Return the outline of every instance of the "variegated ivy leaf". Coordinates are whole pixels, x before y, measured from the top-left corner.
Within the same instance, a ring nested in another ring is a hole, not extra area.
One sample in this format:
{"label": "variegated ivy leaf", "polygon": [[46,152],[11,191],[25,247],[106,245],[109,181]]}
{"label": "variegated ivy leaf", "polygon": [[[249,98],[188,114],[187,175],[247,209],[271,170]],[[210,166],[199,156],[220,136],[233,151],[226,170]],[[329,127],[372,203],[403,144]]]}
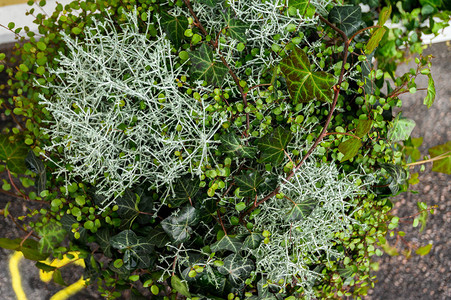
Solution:
{"label": "variegated ivy leaf", "polygon": [[223,250],[231,251],[235,253],[237,253],[242,249],[243,245],[241,241],[234,237],[229,237],[228,235],[224,235],[221,239],[212,245],[211,246],[211,250],[216,252],[217,251],[225,251]]}
{"label": "variegated ivy leaf", "polygon": [[36,156],[32,150],[30,150],[25,160],[25,163],[26,167],[37,175],[35,179],[35,186],[37,190],[37,194],[41,194],[41,191],[45,190],[47,177],[45,167],[41,159]]}
{"label": "variegated ivy leaf", "polygon": [[244,172],[243,173],[243,174],[234,177],[236,185],[240,188],[240,193],[239,191],[240,196],[245,197],[249,197],[254,198],[257,194],[257,190],[259,186],[264,180],[262,176],[255,170],[248,170]]}
{"label": "variegated ivy leaf", "polygon": [[199,178],[188,175],[178,179],[174,185],[174,190],[175,196],[169,197],[168,202],[174,207],[179,207],[184,204],[188,203],[193,204],[197,193],[199,190],[199,186],[200,182]]}
{"label": "variegated ivy leaf", "polygon": [[246,31],[249,27],[250,26],[246,23],[232,16],[232,12],[230,8],[228,8],[226,13],[222,12],[221,13],[223,17],[227,24],[227,29],[230,36],[231,37],[243,43],[246,43],[247,39],[246,38]]}
{"label": "variegated ivy leaf", "polygon": [[156,247],[161,248],[165,247],[170,241],[170,239],[166,232],[160,227],[159,227],[148,230],[146,237],[147,236],[148,237],[147,241]]}
{"label": "variegated ivy leaf", "polygon": [[99,245],[103,252],[107,257],[111,257],[112,256],[110,239],[111,239],[111,234],[109,230],[107,229],[102,228],[95,233],[96,239],[96,241]]}
{"label": "variegated ivy leaf", "polygon": [[122,221],[122,228],[128,228],[138,216],[140,212],[138,207],[138,203],[136,195],[128,189],[127,189],[122,196],[117,198],[116,203],[118,207],[117,212]]}
{"label": "variegated ivy leaf", "polygon": [[295,104],[301,102],[308,102],[316,99],[325,102],[332,102],[332,87],[335,83],[335,79],[333,75],[322,71],[316,72],[312,72],[310,68],[310,63],[305,52],[299,48],[295,48],[290,55],[284,58],[281,62],[280,67],[286,79],[289,92],[294,103]]}
{"label": "variegated ivy leaf", "polygon": [[255,268],[254,263],[249,259],[243,257],[235,253],[228,256],[224,259],[224,265],[218,268],[218,270],[221,274],[228,275],[230,283],[234,286],[240,286],[248,277]]}
{"label": "variegated ivy leaf", "polygon": [[279,127],[272,132],[266,135],[257,141],[258,148],[261,152],[260,162],[264,163],[269,162],[276,166],[280,164],[284,161],[285,155],[285,151],[288,144],[292,138],[292,134],[289,130]]}
{"label": "variegated ivy leaf", "polygon": [[388,135],[389,139],[393,142],[397,142],[406,140],[408,139],[416,124],[414,120],[406,118],[402,118],[401,113],[399,113],[393,122],[393,126],[394,127],[389,130]]}
{"label": "variegated ivy leaf", "polygon": [[397,194],[399,190],[399,186],[402,185],[406,184],[408,178],[406,169],[405,171],[402,166],[386,163],[380,165],[382,168],[386,170],[389,175],[390,176],[388,180],[389,184],[389,188],[392,194],[395,195]]}
{"label": "variegated ivy leaf", "polygon": [[259,233],[252,233],[245,239],[244,244],[244,246],[250,249],[256,249],[261,243],[264,239],[263,235]]}
{"label": "variegated ivy leaf", "polygon": [[198,210],[193,207],[189,205],[184,207],[179,211],[168,217],[161,222],[162,227],[164,231],[168,234],[172,241],[176,244],[182,243],[190,238],[193,231],[191,227],[195,225],[199,222],[199,214]]}
{"label": "variegated ivy leaf", "polygon": [[161,19],[162,17],[161,23],[162,27],[175,48],[178,49],[182,44],[184,37],[184,33],[188,26],[188,20],[183,15],[176,17],[169,14],[163,11],[161,13]]}
{"label": "variegated ivy leaf", "polygon": [[132,230],[125,230],[111,238],[110,243],[113,248],[123,251],[123,257],[124,265],[128,270],[132,270],[138,268],[145,268],[149,267],[151,262],[151,258],[150,254],[154,251],[153,245],[147,241],[147,239],[142,237],[138,237]]}
{"label": "variegated ivy leaf", "polygon": [[228,71],[227,67],[221,62],[215,61],[214,56],[213,50],[205,43],[203,43],[198,50],[194,51],[190,53],[191,66],[190,73],[193,78],[198,79],[204,80],[208,83],[215,86],[222,86],[224,78]]}
{"label": "variegated ivy leaf", "polygon": [[361,28],[365,25],[362,19],[361,9],[360,6],[352,6],[346,5],[348,6],[337,6],[333,7],[329,13],[328,17],[329,21],[336,24],[348,37],[350,37]]}
{"label": "variegated ivy leaf", "polygon": [[245,146],[237,135],[233,133],[229,133],[220,137],[222,151],[227,154],[233,156],[231,157],[237,156],[245,158],[254,158],[257,152],[257,148],[250,146]]}
{"label": "variegated ivy leaf", "polygon": [[293,202],[292,204],[293,204],[292,208],[288,214],[287,219],[290,221],[296,221],[301,220],[309,216],[316,206],[318,202],[312,199],[309,199],[298,203]]}

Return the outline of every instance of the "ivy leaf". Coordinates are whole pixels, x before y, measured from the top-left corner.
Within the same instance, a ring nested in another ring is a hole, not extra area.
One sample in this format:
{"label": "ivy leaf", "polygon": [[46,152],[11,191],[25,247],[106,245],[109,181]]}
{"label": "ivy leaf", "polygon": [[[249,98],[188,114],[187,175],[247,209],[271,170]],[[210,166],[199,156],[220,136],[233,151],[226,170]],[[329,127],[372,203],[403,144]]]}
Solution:
{"label": "ivy leaf", "polygon": [[42,253],[46,253],[51,251],[57,245],[62,242],[67,232],[61,225],[54,222],[45,223],[41,228],[37,229],[37,233],[39,234],[41,238],[39,242],[39,246],[38,250]]}
{"label": "ivy leaf", "polygon": [[250,259],[244,258],[238,254],[235,253],[228,256],[224,259],[224,265],[218,268],[219,272],[224,275],[228,275],[230,281],[233,286],[240,286],[247,278],[251,273],[254,268],[254,263]]}
{"label": "ivy leaf", "polygon": [[346,5],[348,6],[334,6],[329,13],[328,18],[331,22],[336,24],[340,30],[342,30],[349,38],[363,26],[364,26],[364,22],[362,20],[362,15],[360,6],[352,6]]}
{"label": "ivy leaf", "polygon": [[263,177],[265,179],[261,183],[257,188],[257,192],[261,194],[261,193],[265,193],[274,191],[278,185],[279,179],[277,176],[269,176],[265,174]]}
{"label": "ivy leaf", "polygon": [[156,247],[161,248],[165,247],[168,242],[169,244],[170,240],[170,239],[166,232],[160,227],[159,227],[149,230],[147,234],[148,238],[148,242]]}
{"label": "ivy leaf", "polygon": [[124,228],[129,227],[138,216],[140,212],[138,208],[138,202],[137,197],[131,190],[127,189],[122,196],[117,198],[116,203],[118,207],[117,213],[122,220],[122,227]]}
{"label": "ivy leaf", "polygon": [[425,98],[423,103],[427,106],[428,110],[431,107],[434,102],[436,95],[435,84],[431,74],[428,74],[428,81],[427,94]]}
{"label": "ivy leaf", "polygon": [[242,144],[239,137],[236,134],[230,133],[220,137],[221,143],[221,150],[225,153],[232,156],[237,156],[245,158],[254,158],[256,155],[257,150],[255,147],[242,145]]}
{"label": "ivy leaf", "polygon": [[111,246],[110,240],[111,238],[111,234],[109,230],[104,228],[102,228],[95,233],[96,241],[99,245],[103,252],[107,257],[112,257]]}
{"label": "ivy leaf", "polygon": [[161,13],[161,24],[169,39],[173,44],[176,49],[180,48],[182,44],[182,40],[184,39],[184,33],[188,26],[188,20],[183,15],[176,17],[169,14],[163,11]]}
{"label": "ivy leaf", "polygon": [[340,152],[344,155],[340,162],[343,162],[352,158],[356,155],[357,155],[358,151],[362,145],[362,141],[356,138],[351,138],[339,144],[338,148]]}
{"label": "ivy leaf", "polygon": [[442,159],[433,161],[433,164],[432,171],[439,172],[447,174],[451,174],[451,141],[448,141],[447,143],[440,145],[435,146],[429,149],[428,151],[432,159],[433,158],[441,156],[445,158]]}
{"label": "ivy leaf", "polygon": [[301,220],[307,217],[313,211],[317,204],[317,202],[312,199],[308,199],[308,200],[297,203],[294,202],[292,208],[288,214],[288,218],[287,216],[288,221],[296,221]]}
{"label": "ivy leaf", "polygon": [[0,160],[6,161],[6,166],[9,171],[16,173],[25,173],[26,169],[25,160],[28,154],[28,146],[24,142],[20,141],[11,142],[6,134],[5,135],[0,135]]}
{"label": "ivy leaf", "polygon": [[194,203],[194,199],[196,195],[199,190],[199,186],[200,182],[199,178],[193,178],[189,175],[177,180],[174,186],[174,190],[175,196],[169,198],[169,203],[174,207],[179,207],[184,204],[188,202],[191,204]]}
{"label": "ivy leaf", "polygon": [[264,237],[259,233],[251,233],[245,240],[243,245],[248,248],[251,249],[256,249],[261,243],[264,239]]}
{"label": "ivy leaf", "polygon": [[380,42],[386,31],[386,29],[385,27],[381,27],[376,30],[373,33],[368,42],[366,46],[365,53],[367,53],[368,54],[373,52],[378,46]]}
{"label": "ivy leaf", "polygon": [[406,184],[407,178],[407,174],[406,170],[404,170],[402,166],[391,164],[385,163],[387,164],[381,164],[380,166],[386,170],[390,176],[390,179],[388,180],[389,184],[389,188],[392,193],[392,194],[396,195],[397,194],[399,190],[399,186],[402,185]]}
{"label": "ivy leaf", "polygon": [[191,75],[196,79],[201,79],[206,81],[210,84],[216,86],[222,86],[224,78],[228,71],[227,67],[222,64],[222,62],[218,62],[214,60],[214,53],[205,43],[200,46],[199,50],[190,52],[190,57],[192,63],[190,71]]}
{"label": "ivy leaf", "polygon": [[193,207],[189,205],[182,208],[179,212],[172,215],[163,220],[161,223],[163,230],[167,233],[174,243],[178,244],[187,240],[191,237],[192,229],[190,226],[193,226],[197,224],[199,220],[198,210]]}
{"label": "ivy leaf", "polygon": [[232,17],[232,13],[230,8],[228,8],[226,13],[221,12],[222,15],[227,24],[228,34],[229,32],[230,37],[239,41],[243,43],[247,43],[246,35],[246,31],[249,27],[250,26],[246,23],[236,18]]}
{"label": "ivy leaf", "polygon": [[236,176],[234,177],[236,185],[240,188],[240,193],[239,191],[240,196],[245,197],[255,197],[257,194],[257,189],[259,186],[264,180],[256,170],[248,170],[242,173],[242,175]]}
{"label": "ivy leaf", "polygon": [[257,141],[257,146],[261,153],[260,162],[262,163],[269,162],[276,166],[280,164],[284,161],[285,155],[285,150],[292,138],[292,133],[288,130],[281,127],[277,127],[272,133],[267,134],[263,137]]}
{"label": "ivy leaf", "polygon": [[428,254],[432,248],[432,244],[429,244],[418,248],[415,252],[417,254],[423,256]]}
{"label": "ivy leaf", "polygon": [[123,257],[124,265],[127,270],[132,270],[136,268],[146,268],[150,267],[151,261],[151,257],[150,255],[153,251],[153,245],[148,242],[145,238],[139,237],[131,230],[125,230],[114,236],[111,238],[110,243],[113,248],[123,251],[124,256]]}
{"label": "ivy leaf", "polygon": [[173,275],[171,278],[171,287],[177,291],[177,292],[186,297],[191,298],[191,293],[190,295],[188,284],[184,281],[181,280],[177,275]]}
{"label": "ivy leaf", "polygon": [[35,180],[35,186],[37,190],[37,193],[40,195],[41,191],[45,190],[47,177],[46,178],[46,173],[44,165],[41,159],[37,157],[36,156],[33,151],[29,150],[27,157],[25,159],[25,164],[27,168],[28,169],[33,172],[37,174],[37,176]]}
{"label": "ivy leaf", "polygon": [[372,120],[358,120],[358,123],[356,129],[356,136],[362,138],[370,131],[372,124]]}
{"label": "ivy leaf", "polygon": [[228,235],[224,235],[221,239],[212,245],[211,246],[211,250],[215,252],[223,250],[227,250],[232,252],[237,253],[242,249],[243,245],[241,241],[234,237],[229,237]]}
{"label": "ivy leaf", "polygon": [[401,117],[401,113],[397,115],[397,116],[393,122],[393,126],[394,127],[389,130],[388,135],[389,139],[393,142],[397,142],[406,140],[408,139],[416,124],[414,120],[406,118]]}
{"label": "ivy leaf", "polygon": [[[66,214],[63,217],[62,215],[60,222],[63,228],[66,232],[70,232],[72,230],[72,226],[74,223],[78,223],[77,219],[72,215]],[[80,238],[79,236],[78,241],[86,242],[87,235],[87,231],[83,226],[79,226],[77,230],[80,235]],[[74,235],[71,235],[71,239],[73,236]]]}
{"label": "ivy leaf", "polygon": [[294,8],[298,10],[299,10],[300,15],[308,17],[313,17],[314,14],[316,9],[315,8],[311,3],[310,5],[311,0],[289,0],[288,5],[289,8]]}
{"label": "ivy leaf", "polygon": [[295,48],[290,55],[284,58],[281,62],[280,67],[286,79],[289,92],[294,103],[295,104],[299,102],[308,102],[315,99],[326,102],[332,102],[332,96],[333,94],[331,89],[335,82],[334,76],[323,71],[315,72],[311,72],[310,67],[310,63],[305,52],[299,48]]}

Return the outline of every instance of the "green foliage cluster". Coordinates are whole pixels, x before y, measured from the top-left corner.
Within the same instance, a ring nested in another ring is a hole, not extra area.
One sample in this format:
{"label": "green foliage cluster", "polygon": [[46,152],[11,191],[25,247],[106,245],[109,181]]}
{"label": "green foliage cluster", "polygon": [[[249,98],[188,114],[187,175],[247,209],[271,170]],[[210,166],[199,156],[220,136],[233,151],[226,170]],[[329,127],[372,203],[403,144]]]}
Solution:
{"label": "green foliage cluster", "polygon": [[[175,1],[131,0],[123,1],[75,1],[64,7],[60,3],[51,16],[29,9],[39,27],[39,38],[27,28],[6,27],[20,36],[12,58],[0,54],[1,70],[10,78],[0,89],[7,95],[0,100],[1,107],[18,125],[4,130],[0,138],[0,167],[8,176],[1,187],[5,193],[34,203],[28,215],[15,218],[5,206],[3,216],[25,223],[25,239],[0,239],[0,247],[21,251],[42,270],[54,270],[41,261],[50,256],[58,257],[75,250],[86,263],[85,278],[97,284],[104,298],[113,299],[129,289],[133,295],[155,299],[175,299],[180,296],[193,299],[273,299],[363,297],[376,281],[370,272],[378,267],[370,259],[385,252],[395,256],[399,250],[386,242],[386,233],[404,235],[395,229],[401,218],[390,214],[391,198],[417,182],[418,175],[409,174],[409,166],[434,161],[433,170],[450,174],[450,142],[429,149],[431,158],[422,161],[418,148],[423,140],[409,137],[416,123],[400,114],[393,116],[392,109],[403,106],[399,94],[416,91],[416,77],[429,76],[425,106],[433,105],[436,90],[430,73],[431,57],[416,57],[417,68],[400,77],[395,76],[396,65],[406,52],[419,53],[420,31],[437,33],[444,23],[433,23],[423,29],[415,17],[449,19],[446,3],[420,2],[421,8],[411,9],[403,4],[384,7],[377,1],[367,1],[371,11],[364,13],[358,5],[339,5],[327,0],[261,0],[241,1],[179,0]],[[412,224],[423,228],[431,208],[419,202],[419,212]],[[393,23],[401,19],[407,29],[406,35],[383,26],[391,16]],[[418,255],[427,255],[431,245],[415,248]]]}

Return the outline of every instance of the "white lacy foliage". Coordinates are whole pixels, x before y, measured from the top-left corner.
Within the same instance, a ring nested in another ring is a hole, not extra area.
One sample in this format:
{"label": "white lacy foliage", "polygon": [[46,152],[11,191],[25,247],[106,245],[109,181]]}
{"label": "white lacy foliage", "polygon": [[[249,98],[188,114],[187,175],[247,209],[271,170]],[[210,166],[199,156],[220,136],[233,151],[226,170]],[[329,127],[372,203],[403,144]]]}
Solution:
{"label": "white lacy foliage", "polygon": [[[184,93],[177,87],[177,79],[184,75],[181,68],[175,68],[174,56],[171,52],[171,45],[162,32],[155,40],[148,40],[145,33],[139,33],[136,14],[130,14],[118,33],[112,21],[107,18],[103,24],[95,21],[91,30],[85,30],[86,37],[83,42],[64,37],[69,54],[61,57],[58,70],[50,70],[50,76],[55,75],[57,79],[51,87],[55,95],[52,99],[42,98],[42,102],[55,119],[47,132],[52,138],[52,144],[44,150],[54,152],[58,149],[62,152],[64,163],[70,165],[70,173],[65,165],[60,166],[57,174],[68,173],[72,177],[80,176],[84,180],[94,183],[106,198],[110,200],[138,182],[145,180],[157,187],[170,187],[174,180],[189,170],[193,173],[199,173],[201,167],[206,161],[214,144],[213,135],[225,120],[225,116],[208,113],[205,108],[210,104],[202,100],[198,101]],[[186,157],[183,161],[173,154],[178,150]]]}
{"label": "white lacy foliage", "polygon": [[271,233],[269,244],[262,243],[257,249],[251,251],[256,258],[256,271],[266,275],[269,280],[277,282],[281,279],[288,283],[292,282],[293,278],[298,278],[296,285],[303,287],[307,296],[311,297],[313,281],[321,276],[318,271],[310,271],[308,267],[325,259],[334,260],[340,258],[342,254],[334,249],[335,237],[338,232],[342,233],[346,236],[352,232],[351,228],[357,221],[352,218],[352,211],[356,209],[348,200],[366,193],[363,189],[366,185],[361,183],[358,175],[343,175],[334,164],[318,163],[310,158],[298,171],[290,181],[285,181],[281,186],[281,192],[296,203],[301,203],[312,200],[317,203],[311,214],[300,220],[288,220],[288,216],[293,207],[292,202],[287,199],[278,199],[274,198],[261,205],[261,213],[255,217],[256,231],[267,230]]}

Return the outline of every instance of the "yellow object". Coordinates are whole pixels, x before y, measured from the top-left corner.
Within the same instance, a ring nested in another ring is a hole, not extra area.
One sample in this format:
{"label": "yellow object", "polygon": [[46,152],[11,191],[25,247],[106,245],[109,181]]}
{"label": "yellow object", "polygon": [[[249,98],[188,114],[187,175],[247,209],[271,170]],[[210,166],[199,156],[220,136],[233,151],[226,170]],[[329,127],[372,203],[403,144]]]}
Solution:
{"label": "yellow object", "polygon": [[0,6],[5,6],[19,4],[27,3],[27,0],[0,0]]}
{"label": "yellow object", "polygon": [[[84,268],[85,268],[84,260],[80,259],[79,260],[78,253],[76,252],[69,252],[68,254],[75,256],[73,257],[75,258],[69,259],[65,254],[62,260],[56,259],[55,258],[52,262],[49,258],[45,261],[41,261],[41,262],[51,266],[59,268],[71,262],[71,261],[75,261],[74,264],[78,265]],[[40,278],[42,281],[47,283],[51,281],[53,275],[53,271],[47,272],[45,272],[42,270],[39,271]]]}
{"label": "yellow object", "polygon": [[85,287],[85,281],[82,276],[78,281],[71,285],[59,291],[50,298],[50,300],[63,300],[67,299],[73,295],[77,293]]}
{"label": "yellow object", "polygon": [[23,256],[22,252],[16,251],[12,256],[9,261],[9,268],[11,277],[12,285],[14,291],[18,300],[27,300],[26,294],[25,293],[22,287],[21,280],[21,276],[19,270],[19,264],[23,257]]}

